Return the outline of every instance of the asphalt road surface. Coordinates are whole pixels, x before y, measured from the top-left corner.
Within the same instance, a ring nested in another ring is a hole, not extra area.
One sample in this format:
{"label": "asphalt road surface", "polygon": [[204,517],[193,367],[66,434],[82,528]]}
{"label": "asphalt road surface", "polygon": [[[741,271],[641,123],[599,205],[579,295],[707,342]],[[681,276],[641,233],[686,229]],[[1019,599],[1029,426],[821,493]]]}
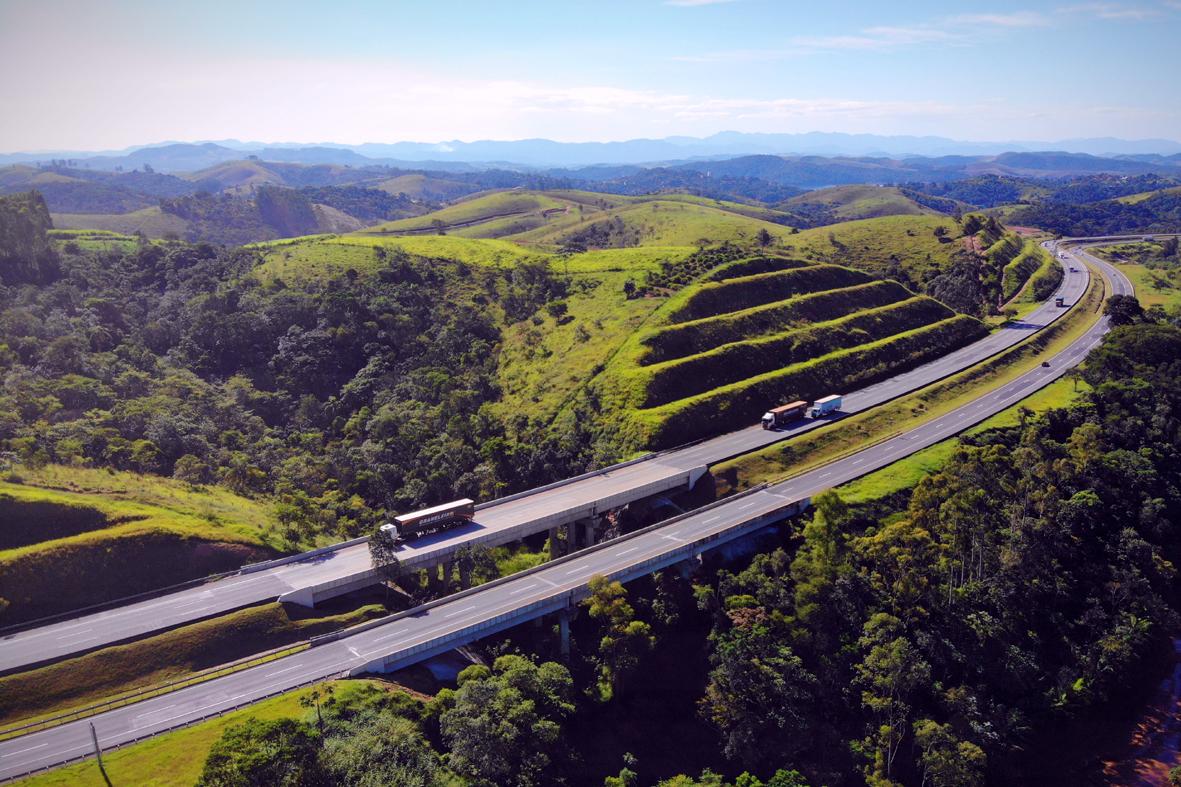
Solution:
{"label": "asphalt road surface", "polygon": [[[658,455],[651,459],[479,510],[474,524],[419,539],[399,551],[403,560],[435,551],[450,552],[462,544],[485,536],[490,530],[509,529],[564,509],[589,505],[616,493],[634,489],[695,467],[712,464],[829,425],[961,371],[1015,345],[1060,317],[1067,309],[1053,305],[1056,296],[1073,306],[1086,290],[1090,278],[1085,265],[1066,275],[1058,292],[1021,321],[1012,323],[973,343],[943,357],[860,390],[845,393],[842,413],[820,420],[804,419],[780,430],[765,430],[757,425]],[[274,599],[287,592],[364,572],[371,567],[368,546],[362,543],[303,561],[210,582],[200,586],[0,636],[0,674],[68,657]]]}
{"label": "asphalt road surface", "polygon": [[[329,678],[442,637],[459,635],[492,619],[579,589],[592,575],[622,573],[653,558],[783,508],[792,501],[810,497],[950,437],[1008,407],[1062,375],[1100,341],[1108,326],[1105,317],[1051,360],[1048,368],[1038,367],[994,391],[914,429],[776,485],[654,529],[617,539],[528,573],[360,632],[273,662],[83,720],[0,743],[0,779],[9,779],[91,754],[90,722],[94,723],[100,744],[105,748],[126,744],[319,679]],[[1089,258],[1108,277],[1112,293],[1132,293],[1131,282],[1104,262]],[[473,630],[469,642],[480,636]]]}

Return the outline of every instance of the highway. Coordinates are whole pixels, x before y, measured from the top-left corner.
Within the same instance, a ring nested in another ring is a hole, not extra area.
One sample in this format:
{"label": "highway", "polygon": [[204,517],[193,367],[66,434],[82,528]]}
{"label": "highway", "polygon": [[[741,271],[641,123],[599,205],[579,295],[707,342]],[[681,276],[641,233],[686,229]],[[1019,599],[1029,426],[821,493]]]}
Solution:
{"label": "highway", "polygon": [[[463,544],[474,543],[496,546],[662,492],[690,486],[708,466],[833,423],[955,374],[1011,347],[1058,319],[1067,309],[1054,306],[1055,297],[1061,296],[1070,307],[1085,293],[1089,280],[1086,265],[1074,273],[1067,272],[1057,293],[1021,321],[1010,323],[985,337],[943,357],[857,391],[845,392],[841,415],[819,420],[804,419],[780,430],[766,431],[758,424],[646,459],[482,505],[473,524],[417,540],[398,551],[402,565],[407,568],[436,564]],[[313,588],[349,582],[351,577],[363,582],[372,569],[367,546],[363,543],[247,574],[241,574],[153,598],[0,636],[0,674],[60,659],[281,597],[298,600]]]}
{"label": "highway", "polygon": [[[594,546],[542,566],[355,629],[334,640],[255,668],[55,728],[0,743],[0,779],[9,779],[91,754],[91,720],[104,749],[124,744],[317,680],[376,669],[397,668],[558,609],[584,596],[587,578],[599,574],[625,580],[682,560],[732,538],[740,537],[797,509],[808,498],[952,436],[1023,399],[1080,363],[1108,329],[1105,317],[1050,360],[1050,367],[1038,367],[996,390],[914,429],[772,486],[731,498],[644,530]],[[1133,292],[1129,280],[1109,265],[1086,255],[1105,274],[1112,294]]]}

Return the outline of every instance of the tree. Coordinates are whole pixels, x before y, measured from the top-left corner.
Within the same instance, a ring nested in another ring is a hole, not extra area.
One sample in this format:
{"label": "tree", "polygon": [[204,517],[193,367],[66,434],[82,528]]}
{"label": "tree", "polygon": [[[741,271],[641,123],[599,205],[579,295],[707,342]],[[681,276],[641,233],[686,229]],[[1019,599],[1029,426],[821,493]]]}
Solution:
{"label": "tree", "polygon": [[722,637],[712,657],[713,664],[701,708],[722,734],[724,754],[751,769],[759,769],[788,760],[808,746],[812,696],[816,681],[787,644],[776,642],[766,626],[757,625],[749,628],[736,627]]}
{"label": "tree", "polygon": [[454,770],[481,785],[519,785],[523,787],[552,783],[557,774],[558,764],[565,762],[563,737],[564,723],[575,709],[571,701],[572,679],[564,666],[551,662],[538,665],[520,656],[503,656],[495,660],[491,669],[480,665],[469,666],[458,675],[457,690],[441,690],[432,704],[438,713],[441,735],[450,752],[449,763]]}
{"label": "tree", "polygon": [[173,469],[173,477],[192,486],[199,486],[207,481],[209,476],[209,469],[208,465],[192,454],[184,454],[175,463]]}
{"label": "tree", "polygon": [[627,591],[619,581],[611,581],[599,574],[589,580],[590,597],[583,603],[587,606],[591,618],[603,622],[606,629],[599,646],[599,668],[604,687],[612,692],[618,691],[638,666],[641,658],[653,648],[655,641],[649,624],[636,618],[634,609],[627,600]]}
{"label": "tree", "polygon": [[321,770],[328,777],[331,784],[361,787],[383,787],[388,784],[403,787],[431,787],[449,782],[436,754],[413,722],[388,711],[368,711],[352,718],[334,722],[317,759]]}
{"label": "tree", "polygon": [[211,747],[198,782],[198,787],[269,787],[273,785],[292,786],[315,783],[317,774],[316,758],[317,738],[313,729],[307,725],[292,719],[261,720],[252,718],[243,723],[229,727]]}
{"label": "tree", "polygon": [[454,554],[454,560],[464,584],[472,583],[479,584],[493,580],[499,577],[499,569],[492,551],[486,546],[479,544],[465,544],[457,549]]}
{"label": "tree", "polygon": [[370,535],[368,544],[371,561],[375,570],[386,584],[397,580],[401,573],[401,564],[397,554],[397,546],[393,528],[379,527]]}
{"label": "tree", "polygon": [[315,708],[317,724],[321,737],[324,733],[324,720],[321,705],[330,704],[334,694],[334,686],[330,683],[318,684],[299,699],[300,706],[306,709]]}
{"label": "tree", "polygon": [[607,776],[604,780],[604,787],[637,787],[638,783],[638,775],[634,769],[637,764],[637,760],[634,755],[628,752],[623,755],[624,765],[617,776]]}
{"label": "tree", "polygon": [[862,703],[872,719],[862,747],[869,760],[865,773],[869,783],[886,783],[891,778],[896,757],[908,731],[908,721],[916,692],[930,683],[930,667],[907,637],[899,620],[883,611],[873,615],[865,625],[858,645],[864,655],[862,660],[856,667],[858,682],[862,689]]}
{"label": "tree", "polygon": [[1174,258],[1178,256],[1179,244],[1179,238],[1174,236],[1164,239],[1161,244],[1162,252],[1162,256],[1166,258]]}
{"label": "tree", "polygon": [[760,229],[756,236],[756,241],[760,247],[765,248],[771,245],[774,240],[774,235],[773,237],[765,227]]}
{"label": "tree", "polygon": [[1143,316],[1143,309],[1137,298],[1133,295],[1116,294],[1108,298],[1104,307],[1104,314],[1108,316],[1112,325],[1127,325],[1137,321]]}
{"label": "tree", "polygon": [[941,724],[929,719],[921,719],[914,724],[915,745],[921,750],[920,761],[922,767],[924,787],[929,784],[933,787],[975,787],[984,784],[986,757],[982,749],[974,743],[956,740],[950,724]]}

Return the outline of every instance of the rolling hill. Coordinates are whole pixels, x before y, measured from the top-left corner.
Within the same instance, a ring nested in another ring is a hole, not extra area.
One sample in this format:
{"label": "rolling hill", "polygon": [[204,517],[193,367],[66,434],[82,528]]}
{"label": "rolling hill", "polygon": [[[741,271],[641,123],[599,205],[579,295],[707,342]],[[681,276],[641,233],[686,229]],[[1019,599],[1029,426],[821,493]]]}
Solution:
{"label": "rolling hill", "polygon": [[871,185],[853,185],[832,187],[814,190],[780,203],[777,207],[784,211],[805,217],[813,225],[833,224],[842,221],[894,215],[934,215],[940,212],[923,206],[897,188]]}

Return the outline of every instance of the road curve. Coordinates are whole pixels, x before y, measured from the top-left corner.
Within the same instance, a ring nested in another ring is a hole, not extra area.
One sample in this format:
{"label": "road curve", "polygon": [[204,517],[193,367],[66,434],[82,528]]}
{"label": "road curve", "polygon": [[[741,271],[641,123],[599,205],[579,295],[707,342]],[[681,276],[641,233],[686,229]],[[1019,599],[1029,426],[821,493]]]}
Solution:
{"label": "road curve", "polygon": [[[76,722],[0,743],[0,780],[11,779],[91,754],[90,722],[94,723],[100,744],[105,748],[126,744],[312,682],[362,668],[380,657],[397,656],[435,641],[450,638],[452,646],[487,634],[496,620],[531,608],[540,609],[584,589],[588,578],[597,574],[626,577],[666,556],[784,510],[789,505],[877,469],[956,434],[1006,408],[1060,376],[1083,360],[1107,330],[1107,318],[1103,318],[1050,360],[1050,368],[1039,367],[961,407],[902,434],[785,481],[658,526],[574,554],[565,559],[418,610],[398,615],[332,642],[257,667]],[[1113,294],[1132,294],[1131,284],[1123,274],[1083,251],[1067,251],[1068,256],[1084,257],[1103,273]]]}

